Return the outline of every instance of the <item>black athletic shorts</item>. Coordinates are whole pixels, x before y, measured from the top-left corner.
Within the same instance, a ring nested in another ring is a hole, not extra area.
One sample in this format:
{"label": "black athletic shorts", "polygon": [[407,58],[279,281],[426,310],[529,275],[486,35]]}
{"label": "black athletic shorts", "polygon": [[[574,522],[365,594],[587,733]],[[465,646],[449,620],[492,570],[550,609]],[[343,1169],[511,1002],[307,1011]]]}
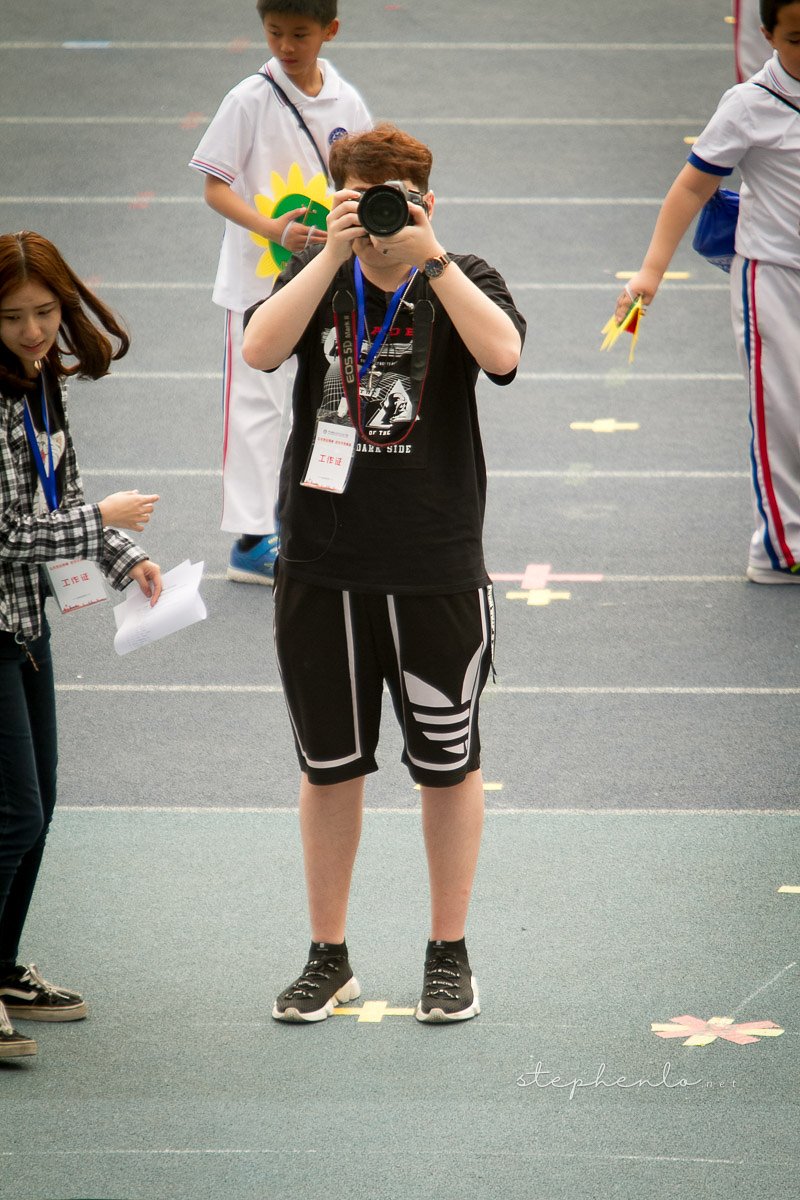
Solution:
{"label": "black athletic shorts", "polygon": [[479,699],[490,669],[493,649],[494,619],[491,586],[451,595],[383,595],[342,591],[310,585],[279,573],[275,593],[275,634],[276,650],[300,765],[313,784],[326,785],[342,782],[377,770],[376,759],[384,680],[405,738],[402,759],[416,783],[434,787],[455,786],[480,766]]}

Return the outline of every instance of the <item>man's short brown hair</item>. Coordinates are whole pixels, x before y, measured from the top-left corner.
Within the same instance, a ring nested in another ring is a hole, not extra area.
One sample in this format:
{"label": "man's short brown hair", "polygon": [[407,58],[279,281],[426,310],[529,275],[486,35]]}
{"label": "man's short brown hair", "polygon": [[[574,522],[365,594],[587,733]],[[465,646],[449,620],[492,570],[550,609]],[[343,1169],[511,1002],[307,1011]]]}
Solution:
{"label": "man's short brown hair", "polygon": [[370,185],[379,184],[391,179],[408,180],[423,193],[427,191],[433,158],[430,148],[390,123],[384,122],[365,132],[346,135],[334,143],[330,151],[329,166],[331,175],[337,188],[342,188],[347,178],[357,178]]}

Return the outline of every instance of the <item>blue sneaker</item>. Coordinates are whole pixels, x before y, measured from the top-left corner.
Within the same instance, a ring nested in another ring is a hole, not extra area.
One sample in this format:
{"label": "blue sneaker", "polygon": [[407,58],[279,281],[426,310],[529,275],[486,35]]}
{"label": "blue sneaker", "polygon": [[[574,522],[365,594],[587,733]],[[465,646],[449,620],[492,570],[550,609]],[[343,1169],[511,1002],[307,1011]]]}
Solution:
{"label": "blue sneaker", "polygon": [[240,549],[237,541],[232,548],[226,575],[228,579],[237,582],[274,586],[274,568],[278,555],[279,539],[277,534],[265,535],[251,550],[245,552]]}

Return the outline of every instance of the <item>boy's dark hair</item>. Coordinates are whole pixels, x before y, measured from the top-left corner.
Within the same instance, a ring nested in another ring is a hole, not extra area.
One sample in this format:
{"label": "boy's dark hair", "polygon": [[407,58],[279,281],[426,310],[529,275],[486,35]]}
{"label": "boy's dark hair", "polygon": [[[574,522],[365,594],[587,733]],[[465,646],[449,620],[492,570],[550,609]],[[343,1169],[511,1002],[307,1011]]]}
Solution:
{"label": "boy's dark hair", "polygon": [[766,30],[770,33],[774,32],[780,10],[790,4],[795,2],[795,0],[760,0],[760,13],[761,23]]}
{"label": "boy's dark hair", "polygon": [[323,27],[327,27],[337,16],[337,0],[257,0],[256,8],[262,21],[269,15],[306,17],[312,19]]}
{"label": "boy's dark hair", "polygon": [[379,184],[391,179],[408,180],[423,193],[427,192],[433,154],[426,145],[388,122],[383,122],[364,132],[345,136],[334,142],[330,150],[329,169],[337,189],[342,187],[347,177],[356,177],[371,185]]}

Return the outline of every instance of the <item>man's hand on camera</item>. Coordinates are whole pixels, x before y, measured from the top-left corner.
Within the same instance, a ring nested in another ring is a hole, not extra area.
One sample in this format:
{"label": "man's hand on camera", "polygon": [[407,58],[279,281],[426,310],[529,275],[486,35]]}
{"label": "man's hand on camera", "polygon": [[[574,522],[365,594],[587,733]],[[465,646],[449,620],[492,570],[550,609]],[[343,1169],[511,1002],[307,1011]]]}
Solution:
{"label": "man's hand on camera", "polygon": [[370,236],[370,240],[377,251],[385,257],[387,264],[409,264],[421,269],[430,258],[437,257],[445,253],[435,234],[424,207],[409,203],[409,212],[414,222],[390,237],[382,238]]}
{"label": "man's hand on camera", "polygon": [[354,241],[364,236],[364,231],[360,224],[357,213],[360,194],[352,189],[343,189],[334,194],[332,207],[327,219],[327,239],[323,253],[338,263],[343,263],[349,260],[354,251]]}

